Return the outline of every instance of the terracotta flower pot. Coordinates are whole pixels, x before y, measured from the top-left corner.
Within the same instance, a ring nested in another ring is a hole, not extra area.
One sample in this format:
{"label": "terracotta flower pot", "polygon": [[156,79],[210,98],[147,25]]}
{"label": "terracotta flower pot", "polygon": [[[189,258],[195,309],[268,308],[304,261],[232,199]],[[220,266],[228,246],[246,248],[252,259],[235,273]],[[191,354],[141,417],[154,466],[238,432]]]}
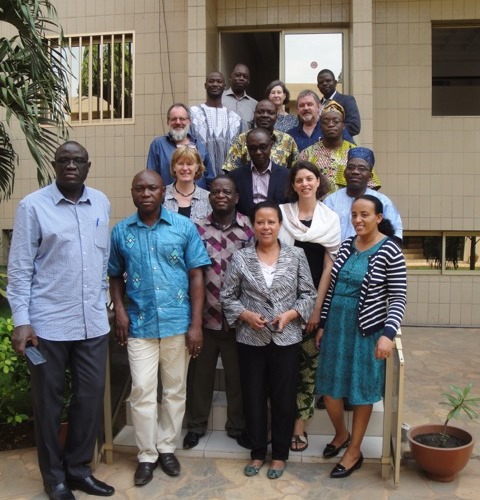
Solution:
{"label": "terracotta flower pot", "polygon": [[443,425],[437,424],[427,424],[414,427],[408,431],[407,436],[412,454],[418,466],[426,472],[427,476],[434,480],[444,482],[449,482],[454,480],[457,473],[465,467],[471,455],[475,443],[472,435],[466,431],[457,427],[447,426],[447,434],[454,436],[468,443],[456,448],[437,448],[421,444],[414,440],[414,437],[421,434],[436,433],[441,433],[443,430]]}

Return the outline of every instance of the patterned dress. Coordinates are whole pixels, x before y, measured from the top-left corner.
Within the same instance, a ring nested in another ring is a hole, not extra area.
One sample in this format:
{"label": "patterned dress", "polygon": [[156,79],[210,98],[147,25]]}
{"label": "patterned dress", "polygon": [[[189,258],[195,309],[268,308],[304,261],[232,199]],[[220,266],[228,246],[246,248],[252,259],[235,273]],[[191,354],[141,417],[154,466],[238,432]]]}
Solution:
{"label": "patterned dress", "polygon": [[275,129],[283,132],[287,132],[294,127],[298,126],[298,118],[290,114],[281,115],[283,114],[277,114],[277,119],[274,126]]}
{"label": "patterned dress", "polygon": [[[320,172],[327,177],[330,183],[330,192],[334,192],[340,187],[346,187],[346,181],[343,173],[347,163],[347,157],[349,149],[356,147],[354,143],[344,140],[341,146],[336,149],[327,148],[321,138],[320,141],[304,150],[299,155],[298,160],[306,160],[316,165]],[[372,177],[367,186],[372,189],[380,189],[381,183],[374,169],[372,172]]]}
{"label": "patterned dress", "polygon": [[384,391],[385,360],[376,360],[374,355],[376,344],[383,331],[383,329],[371,335],[364,337],[360,333],[357,322],[357,316],[361,286],[367,270],[370,257],[378,251],[384,241],[382,240],[371,248],[363,252],[355,251],[340,270],[320,347],[319,364],[316,382],[316,392],[336,398],[347,397],[350,403],[354,405],[372,404],[382,399]]}

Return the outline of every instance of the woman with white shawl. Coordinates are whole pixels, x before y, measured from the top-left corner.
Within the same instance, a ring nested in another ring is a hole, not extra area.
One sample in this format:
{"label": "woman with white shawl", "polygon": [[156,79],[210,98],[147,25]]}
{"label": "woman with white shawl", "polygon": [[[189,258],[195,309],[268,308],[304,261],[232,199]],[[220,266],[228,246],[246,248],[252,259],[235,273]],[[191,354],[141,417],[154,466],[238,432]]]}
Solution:
{"label": "woman with white shawl", "polygon": [[316,372],[318,364],[318,351],[315,346],[315,335],[319,327],[321,307],[330,283],[330,274],[335,256],[340,244],[341,229],[338,215],[322,203],[320,199],[329,192],[330,186],[328,180],[321,174],[315,165],[307,161],[299,161],[290,169],[289,196],[295,202],[279,205],[283,215],[283,222],[279,236],[280,242],[303,248],[308,261],[314,284],[318,290],[317,299],[312,313],[307,323],[299,352],[300,362],[297,395],[297,412],[290,450],[300,452],[308,448],[308,437],[305,431],[305,421],[313,416],[314,408],[314,393]]}

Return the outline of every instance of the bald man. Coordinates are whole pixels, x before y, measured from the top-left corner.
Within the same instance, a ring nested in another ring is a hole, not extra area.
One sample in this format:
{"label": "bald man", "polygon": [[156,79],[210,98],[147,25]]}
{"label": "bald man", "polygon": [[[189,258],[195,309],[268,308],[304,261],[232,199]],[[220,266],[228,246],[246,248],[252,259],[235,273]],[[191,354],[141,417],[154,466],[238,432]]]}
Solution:
{"label": "bald man", "polygon": [[[150,482],[157,464],[170,476],[180,475],[180,465],[174,454],[185,410],[187,368],[191,356],[197,357],[202,349],[202,316],[204,301],[203,267],[211,263],[195,225],[186,217],[170,211],[162,206],[165,191],[161,176],[153,170],[144,170],[133,178],[131,193],[137,212],[118,223],[112,230],[110,259],[108,269],[110,288],[115,314],[116,338],[120,345],[126,345],[132,377],[130,401],[139,461],[134,477],[135,486],[142,486]],[[158,366],[160,370],[163,389],[160,413],[157,417]],[[128,308],[124,304],[125,293],[128,298]]]}

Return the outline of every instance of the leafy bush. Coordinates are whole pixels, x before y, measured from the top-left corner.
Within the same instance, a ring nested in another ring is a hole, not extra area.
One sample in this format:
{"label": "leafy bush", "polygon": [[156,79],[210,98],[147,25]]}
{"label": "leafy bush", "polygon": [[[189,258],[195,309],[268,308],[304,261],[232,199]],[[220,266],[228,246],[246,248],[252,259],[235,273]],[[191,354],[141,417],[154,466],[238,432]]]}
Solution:
{"label": "leafy bush", "polygon": [[26,395],[30,388],[29,379],[29,374],[25,360],[20,356],[15,353],[11,343],[11,336],[14,329],[14,326],[11,318],[0,317],[0,422],[6,422],[14,425],[28,419],[28,415],[22,412],[25,408],[20,408],[22,400],[22,395]]}

